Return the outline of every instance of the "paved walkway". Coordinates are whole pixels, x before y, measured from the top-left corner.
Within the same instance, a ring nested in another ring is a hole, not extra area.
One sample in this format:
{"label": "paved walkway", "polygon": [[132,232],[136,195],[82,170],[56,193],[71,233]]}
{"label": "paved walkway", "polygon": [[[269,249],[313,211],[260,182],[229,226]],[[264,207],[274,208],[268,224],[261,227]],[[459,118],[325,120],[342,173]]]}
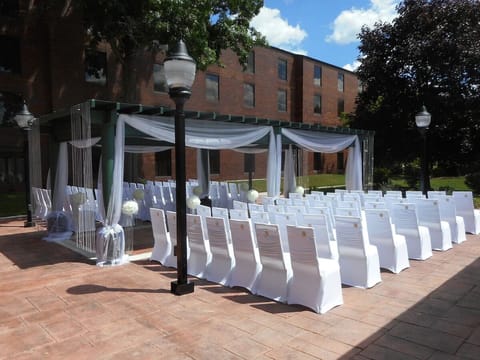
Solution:
{"label": "paved walkway", "polygon": [[411,261],[411,268],[397,275],[382,272],[383,282],[371,289],[343,288],[344,304],[321,316],[303,307],[279,304],[239,289],[232,289],[195,279],[195,293],[179,297],[169,294],[170,282],[177,277],[175,271],[144,259],[114,268],[98,268],[90,261],[60,245],[42,241],[43,228],[25,229],[19,220],[4,221],[0,222],[0,359],[289,359],[454,359],[463,358],[480,359],[480,236],[469,236],[466,242],[446,252],[437,252],[427,261]]}

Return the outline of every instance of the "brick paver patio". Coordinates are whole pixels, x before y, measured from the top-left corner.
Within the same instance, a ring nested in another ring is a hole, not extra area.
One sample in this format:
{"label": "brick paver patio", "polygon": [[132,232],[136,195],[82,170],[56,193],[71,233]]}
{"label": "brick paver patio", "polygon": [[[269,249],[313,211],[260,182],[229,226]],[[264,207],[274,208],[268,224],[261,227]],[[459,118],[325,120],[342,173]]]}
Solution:
{"label": "brick paver patio", "polygon": [[[192,279],[196,285],[194,294],[178,297],[170,294],[170,282],[176,278],[176,271],[147,260],[138,260],[122,266],[99,268],[91,261],[60,245],[40,240],[45,233],[43,228],[23,229],[21,220],[4,220],[0,224],[0,359],[207,359],[456,359],[461,358],[480,359],[480,236],[467,235],[467,241],[446,252],[434,252],[433,257],[425,261],[411,261],[411,267],[398,275],[382,272],[383,282],[371,289],[343,288],[344,304],[321,316],[301,306],[284,305],[253,295],[242,289],[224,287],[202,280]],[[145,231],[143,235],[151,238],[151,232]]]}

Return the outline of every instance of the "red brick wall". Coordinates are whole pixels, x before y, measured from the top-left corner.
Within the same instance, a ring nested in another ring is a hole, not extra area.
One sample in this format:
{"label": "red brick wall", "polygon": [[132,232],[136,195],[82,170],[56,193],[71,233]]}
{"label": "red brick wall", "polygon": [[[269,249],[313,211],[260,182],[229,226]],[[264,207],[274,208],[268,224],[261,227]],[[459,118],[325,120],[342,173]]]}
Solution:
{"label": "red brick wall", "polygon": [[[308,57],[297,55],[275,48],[255,48],[255,74],[244,72],[233,52],[229,50],[224,51],[221,59],[223,66],[211,65],[206,72],[219,75],[220,98],[218,102],[207,101],[205,94],[205,72],[198,71],[190,99],[185,108],[198,111],[247,116],[294,122],[317,123],[330,126],[338,126],[337,101],[340,96],[345,99],[345,112],[353,111],[358,88],[356,77],[353,73]],[[55,16],[45,20],[30,17],[26,21],[21,14],[20,19],[9,19],[6,25],[0,28],[0,34],[16,35],[21,39],[22,74],[0,73],[0,90],[22,94],[26,99],[32,112],[41,115],[79,103],[91,98],[118,101],[122,99],[121,67],[117,64],[108,46],[100,45],[99,50],[107,52],[108,63],[108,78],[105,86],[88,83],[84,81],[84,40],[80,18],[75,13],[64,17]],[[167,93],[153,92],[153,63],[162,61],[165,54],[160,52],[154,55],[147,53],[139,57],[137,67],[137,86],[138,102],[147,105],[174,106]],[[213,177],[219,179],[231,179],[248,176],[243,173],[243,154],[232,151],[221,151],[221,175]],[[243,84],[247,82],[255,85],[255,107],[250,108],[243,105]],[[256,156],[255,177],[266,177],[266,154]],[[187,177],[196,177],[196,156],[194,151],[187,151]],[[143,160],[143,175],[148,178],[154,178],[154,156],[146,156]],[[277,111],[277,92],[280,88],[287,90],[287,112]],[[287,60],[287,80],[279,80],[277,73],[277,62],[279,58]],[[313,83],[313,68],[315,64],[322,66],[322,87],[316,87]],[[325,172],[336,172],[336,155],[325,156]],[[322,115],[313,114],[313,94],[322,95]],[[304,167],[306,172],[313,173],[312,154],[304,154]],[[337,76],[339,71],[345,74],[345,92],[337,91]]]}

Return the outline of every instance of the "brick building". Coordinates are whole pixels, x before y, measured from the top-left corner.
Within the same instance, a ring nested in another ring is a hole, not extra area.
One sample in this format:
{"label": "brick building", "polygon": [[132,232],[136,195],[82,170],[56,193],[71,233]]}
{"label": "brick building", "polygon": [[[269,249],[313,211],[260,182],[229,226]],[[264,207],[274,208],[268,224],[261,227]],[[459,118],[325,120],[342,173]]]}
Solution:
{"label": "brick building", "polygon": [[[81,22],[78,14],[65,12],[54,16],[35,16],[35,7],[27,0],[0,0],[0,128],[0,191],[22,190],[23,168],[23,135],[8,122],[23,98],[27,101],[30,111],[38,116],[67,108],[91,98],[115,101],[122,101],[121,69],[107,45],[99,45],[95,53],[86,50]],[[223,66],[211,66],[204,72],[198,72],[192,90],[192,95],[186,106],[190,110],[273,119],[283,121],[339,126],[342,113],[353,113],[359,84],[354,73],[309,57],[295,54],[271,47],[253,49],[246,70],[241,67],[232,51],[224,51],[221,59]],[[173,107],[164,82],[162,62],[166,52],[160,50],[157,54],[146,53],[138,57],[136,97],[141,104]],[[175,172],[173,150],[155,154],[129,155],[126,159],[127,180],[138,178],[170,178]],[[230,150],[210,153],[212,179],[232,179],[245,178],[247,168],[251,162],[242,154]],[[298,152],[298,170],[302,174],[343,172],[345,160],[342,153],[330,155]],[[266,155],[258,154],[254,162],[255,177],[266,177]],[[187,177],[196,177],[195,153],[187,150]],[[45,182],[48,160],[42,159]],[[48,138],[43,138],[43,145],[48,146]]]}

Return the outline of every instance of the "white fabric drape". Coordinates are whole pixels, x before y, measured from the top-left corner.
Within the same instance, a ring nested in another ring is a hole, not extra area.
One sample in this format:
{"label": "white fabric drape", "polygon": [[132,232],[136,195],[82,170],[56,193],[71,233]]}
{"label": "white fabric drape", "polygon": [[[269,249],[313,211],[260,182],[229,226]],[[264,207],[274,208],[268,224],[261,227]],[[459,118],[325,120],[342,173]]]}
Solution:
{"label": "white fabric drape", "polygon": [[[240,124],[217,121],[185,119],[185,129],[186,137],[185,142],[187,147],[206,149],[235,149],[244,148],[270,134],[269,149],[267,171],[267,191],[270,196],[278,196],[280,193],[280,179],[281,171],[280,167],[281,161],[278,157],[282,150],[277,148],[274,132],[272,126],[263,126]],[[174,144],[175,140],[175,124],[173,118],[157,116],[133,115],[120,114],[119,120],[140,131],[156,139]]]}
{"label": "white fabric drape", "polygon": [[55,176],[54,190],[53,197],[53,211],[62,211],[64,205],[66,200],[66,193],[68,178],[68,153],[67,142],[60,142],[59,149],[57,161],[57,170]]}
{"label": "white fabric drape", "polygon": [[83,149],[84,148],[88,148],[93,146],[98,143],[101,139],[100,137],[93,137],[95,138],[85,139],[78,139],[69,141],[70,144],[75,147]]}
{"label": "white fabric drape", "polygon": [[349,152],[352,156],[348,156],[346,171],[346,186],[347,190],[362,190],[362,164],[360,144],[357,135],[348,135],[327,133],[294,129],[288,129],[282,128],[282,134],[294,142],[300,147],[313,152],[334,153],[341,151],[348,147],[353,145]]}
{"label": "white fabric drape", "polygon": [[[210,149],[228,149],[246,146],[258,140],[267,135],[271,131],[271,127],[221,122],[217,121],[185,119],[185,132],[186,134],[185,143],[187,147]],[[157,116],[131,115],[126,115],[122,114],[119,118],[123,119],[125,123],[146,134],[157,139],[175,144],[175,123],[173,118]]]}
{"label": "white fabric drape", "polygon": [[128,153],[139,153],[137,154],[146,153],[152,153],[161,152],[172,149],[174,148],[171,146],[152,146],[132,145],[125,145],[124,151]]}
{"label": "white fabric drape", "polygon": [[284,173],[284,196],[288,198],[289,194],[295,192],[296,188],[296,176],[294,167],[294,163],[292,146],[290,144],[289,147],[285,154]]}

